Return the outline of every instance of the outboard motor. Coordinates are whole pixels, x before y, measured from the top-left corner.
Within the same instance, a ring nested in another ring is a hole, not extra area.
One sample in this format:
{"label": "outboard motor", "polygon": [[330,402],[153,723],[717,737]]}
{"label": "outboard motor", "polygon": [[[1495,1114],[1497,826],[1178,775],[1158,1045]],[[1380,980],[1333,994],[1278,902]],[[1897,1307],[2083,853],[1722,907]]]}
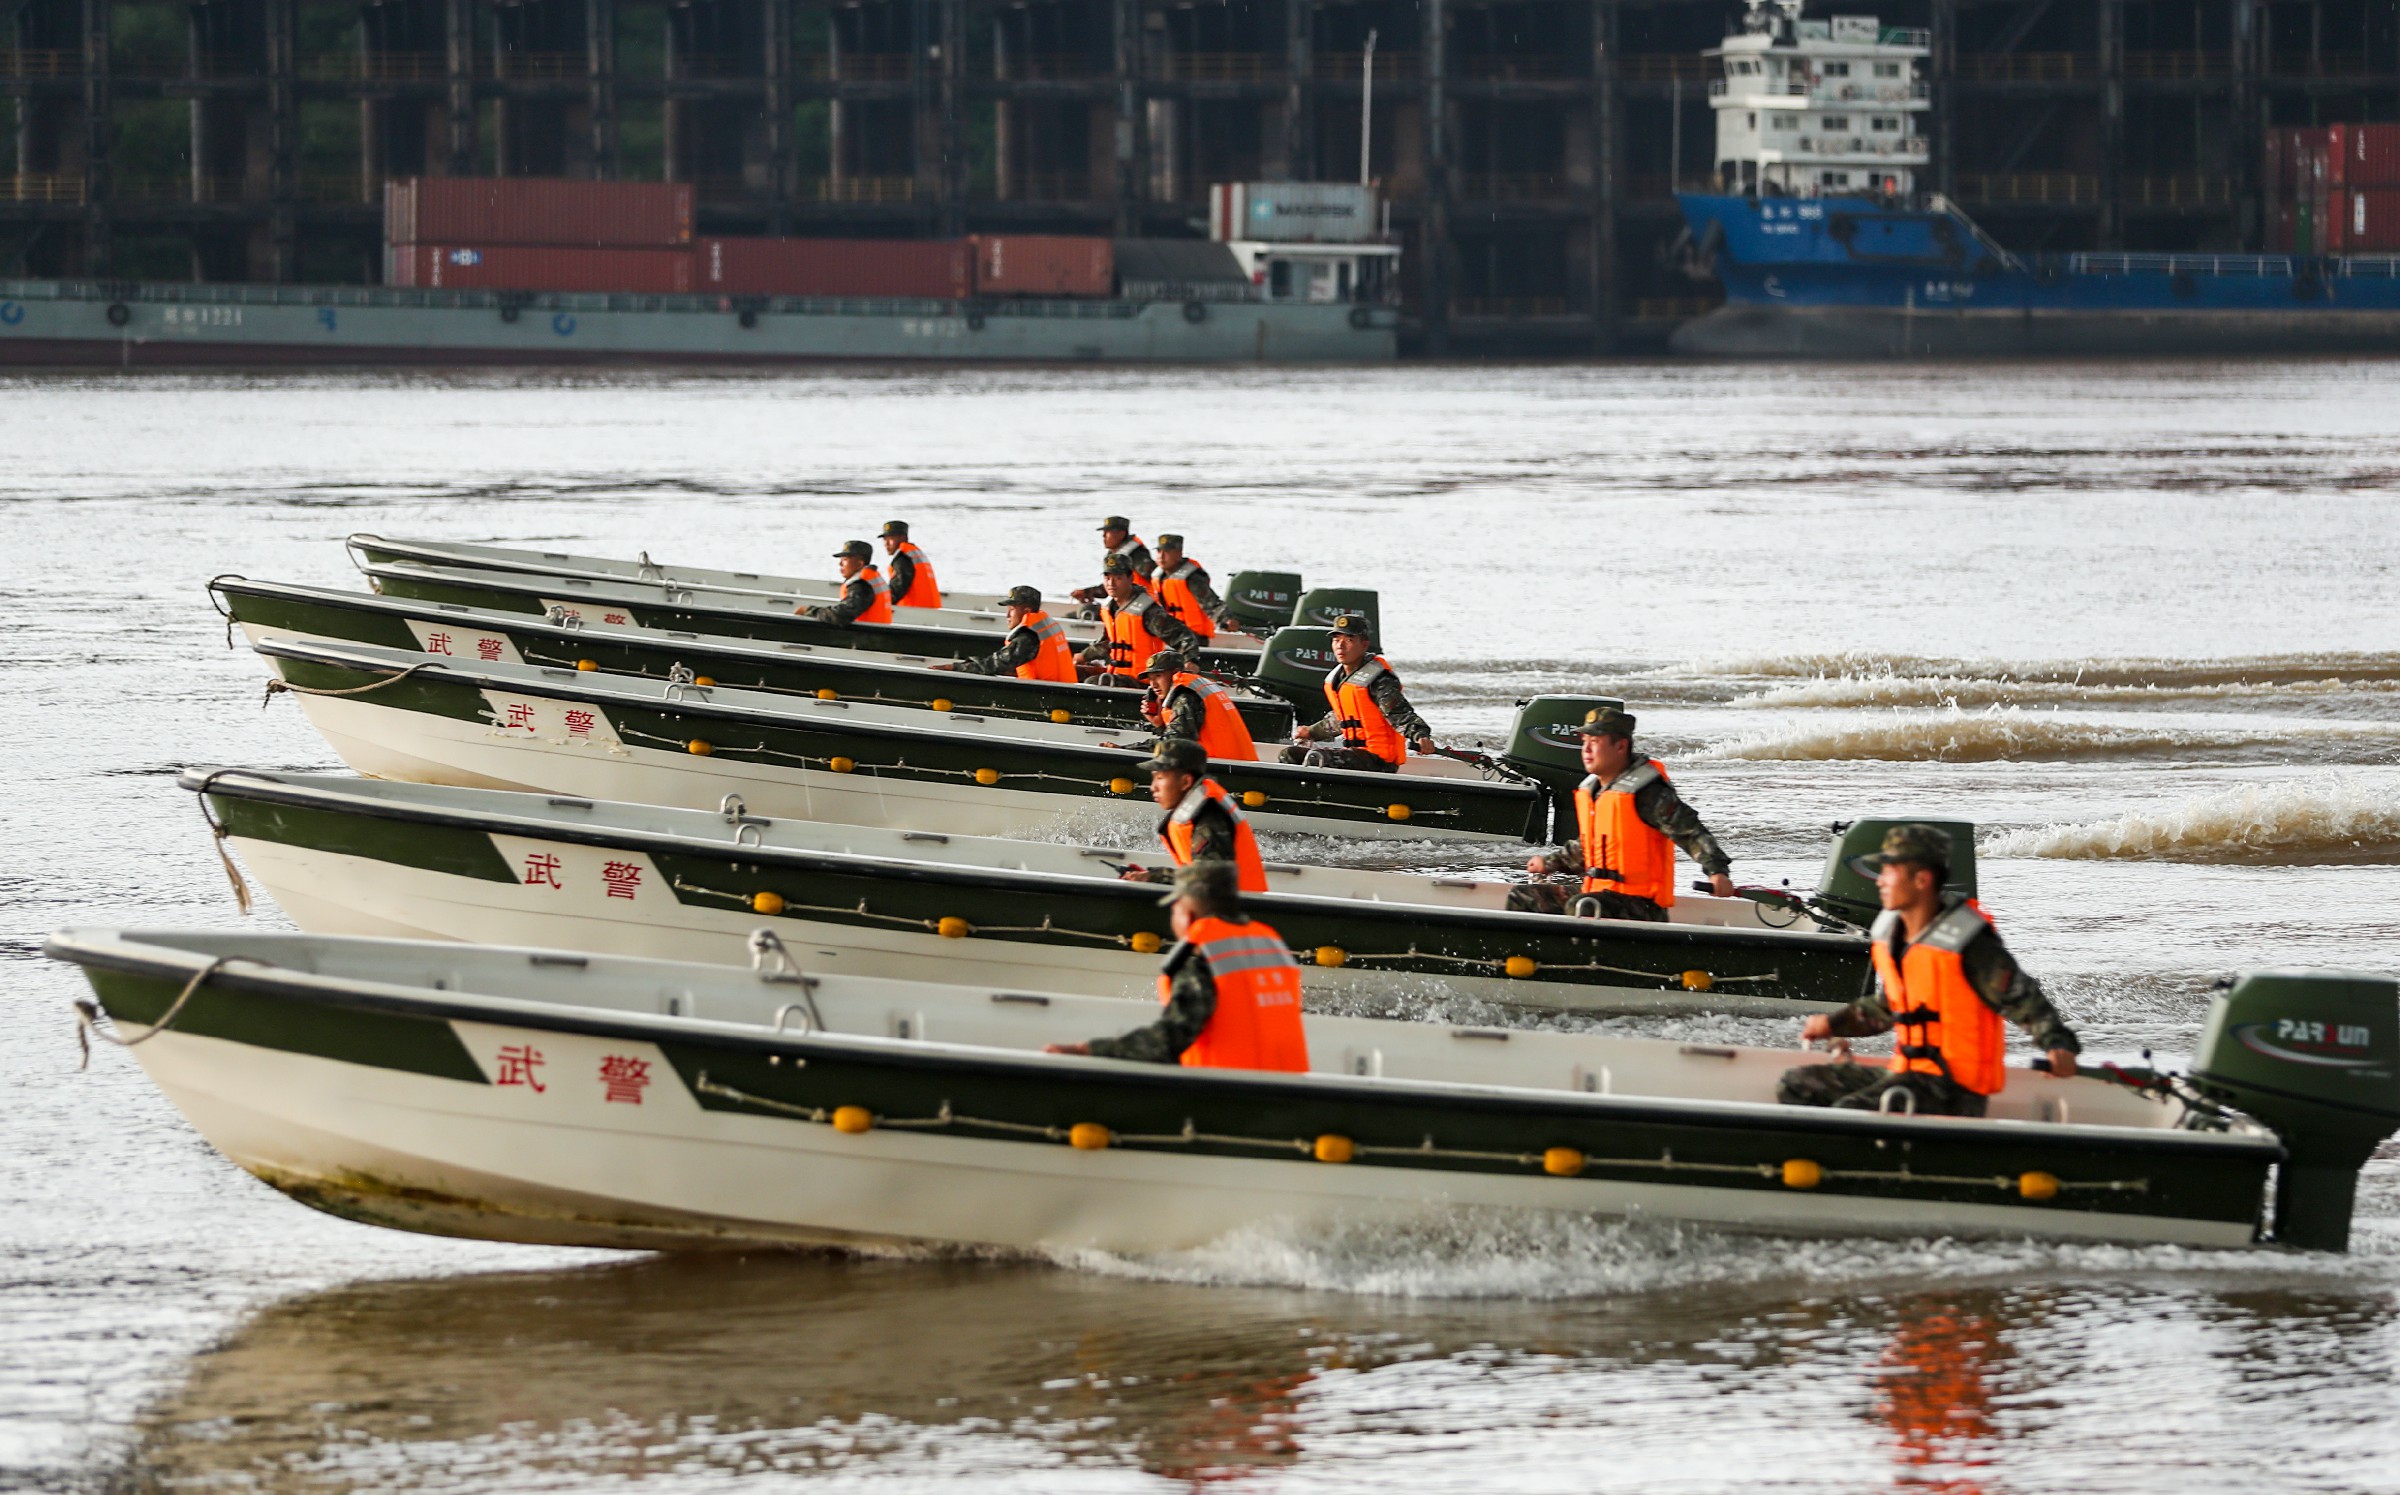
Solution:
{"label": "outboard motor", "polygon": [[1589,713],[1597,709],[1622,710],[1625,703],[1618,698],[1544,695],[1521,701],[1503,757],[1508,766],[1538,781],[1544,787],[1550,810],[1548,834],[1528,834],[1528,841],[1564,841],[1575,833],[1572,795],[1587,775],[1581,761],[1580,727]]}
{"label": "outboard motor", "polygon": [[1233,574],[1223,594],[1229,619],[1244,631],[1263,637],[1293,621],[1293,614],[1302,590],[1302,577],[1297,573],[1246,570]]}
{"label": "outboard motor", "polygon": [[1378,593],[1369,589],[1319,587],[1309,590],[1301,597],[1291,620],[1297,626],[1331,626],[1345,615],[1362,615],[1367,619],[1379,653],[1384,642],[1380,626]]}
{"label": "outboard motor", "polygon": [[2273,1234],[2282,1245],[2340,1252],[2347,1247],[2358,1172],[2378,1145],[2400,1128],[2400,983],[2389,977],[2335,972],[2260,972],[2220,983],[2200,1039],[2190,1080],[2204,1095],[2240,1110],[2276,1131],[2287,1152],[2277,1171]]}
{"label": "outboard motor", "polygon": [[1293,703],[1301,725],[1321,719],[1327,709],[1323,686],[1324,676],[1339,663],[1332,652],[1329,629],[1321,626],[1291,625],[1274,630],[1264,643],[1253,682],[1255,688]]}
{"label": "outboard motor", "polygon": [[1865,929],[1881,912],[1881,900],[1874,882],[1849,867],[1851,858],[1879,852],[1888,829],[1899,824],[1927,824],[1947,832],[1952,842],[1952,863],[1944,891],[1972,899],[1977,893],[1973,822],[1922,817],[1900,817],[1838,822],[1831,827],[1835,837],[1811,904],[1831,916]]}

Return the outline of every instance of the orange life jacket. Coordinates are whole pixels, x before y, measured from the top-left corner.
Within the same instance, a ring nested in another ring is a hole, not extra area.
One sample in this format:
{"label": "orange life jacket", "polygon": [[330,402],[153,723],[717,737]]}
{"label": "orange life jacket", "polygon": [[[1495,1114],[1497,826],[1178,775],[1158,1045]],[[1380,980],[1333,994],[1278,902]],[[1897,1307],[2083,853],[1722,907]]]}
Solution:
{"label": "orange life jacket", "polygon": [[1654,782],[1668,782],[1663,765],[1653,760],[1633,766],[1603,788],[1596,776],[1587,777],[1576,790],[1575,798],[1585,866],[1584,893],[1613,891],[1671,908],[1675,897],[1674,870],[1675,848],[1668,835],[1642,821],[1634,802],[1635,792]]}
{"label": "orange life jacket", "polygon": [[1898,917],[1880,918],[1872,935],[1871,958],[1896,1027],[1896,1047],[1889,1066],[1894,1071],[1943,1075],[1977,1095],[1999,1094],[2005,1083],[2005,1031],[2001,1017],[1974,988],[1963,969],[1963,949],[1992,926],[1977,904],[1969,899],[1946,910],[1894,961],[1891,950]]}
{"label": "orange life jacket", "polygon": [[1121,605],[1111,600],[1107,607],[1104,625],[1107,642],[1108,659],[1104,673],[1138,680],[1142,669],[1153,655],[1165,647],[1151,635],[1143,616],[1159,604],[1154,596],[1143,590]]}
{"label": "orange life jacket", "polygon": [[1078,678],[1073,653],[1063,626],[1043,611],[1029,612],[1009,637],[1013,639],[1017,631],[1030,631],[1037,640],[1037,652],[1032,662],[1015,667],[1017,678],[1074,684]]}
{"label": "orange life jacket", "polygon": [[878,568],[867,564],[852,580],[867,582],[874,594],[872,603],[853,621],[860,622],[891,622],[894,618],[886,581]]}
{"label": "orange life jacket", "polygon": [[1363,750],[1396,766],[1405,762],[1409,752],[1401,734],[1372,700],[1368,688],[1377,677],[1391,672],[1382,656],[1375,656],[1345,679],[1339,665],[1325,676],[1324,692],[1342,732],[1344,746]]}
{"label": "orange life jacket", "polygon": [[1254,740],[1235,703],[1231,692],[1216,682],[1191,672],[1183,672],[1173,676],[1162,710],[1171,706],[1174,691],[1189,691],[1200,699],[1204,709],[1200,743],[1209,758],[1251,762],[1257,761]]}
{"label": "orange life jacket", "polygon": [[1162,604],[1204,642],[1214,637],[1216,625],[1194,596],[1189,585],[1189,578],[1202,572],[1196,562],[1186,559],[1175,568],[1158,578],[1155,590]]}
{"label": "orange life jacket", "polygon": [[1180,1058],[1184,1066],[1304,1072],[1309,1068],[1305,1035],[1300,1009],[1301,969],[1278,933],[1260,921],[1234,922],[1210,916],[1193,921],[1182,945],[1170,954],[1158,981],[1162,1006],[1171,996],[1171,973],[1184,958],[1205,960],[1216,989],[1215,1011],[1207,1025]]}
{"label": "orange life jacket", "polygon": [[1268,891],[1268,882],[1253,832],[1232,796],[1212,778],[1202,777],[1158,826],[1159,838],[1179,866],[1192,863],[1193,816],[1211,800],[1223,806],[1234,827],[1238,885],[1244,893]]}
{"label": "orange life jacket", "polygon": [[942,604],[935,573],[929,558],[922,549],[912,542],[903,540],[895,553],[909,555],[915,566],[908,591],[893,601],[896,606],[930,608],[940,608]]}
{"label": "orange life jacket", "polygon": [[1147,592],[1155,591],[1154,573],[1155,563],[1141,537],[1128,533],[1127,540],[1110,550],[1108,554],[1124,556],[1133,568],[1133,576],[1140,587]]}

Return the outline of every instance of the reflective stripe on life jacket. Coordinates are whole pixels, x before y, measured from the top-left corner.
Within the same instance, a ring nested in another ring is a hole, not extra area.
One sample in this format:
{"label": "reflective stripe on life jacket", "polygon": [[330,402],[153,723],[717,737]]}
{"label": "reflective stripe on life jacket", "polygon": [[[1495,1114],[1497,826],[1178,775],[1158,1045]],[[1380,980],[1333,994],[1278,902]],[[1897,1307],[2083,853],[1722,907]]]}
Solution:
{"label": "reflective stripe on life jacket", "polygon": [[1204,573],[1196,562],[1187,559],[1158,579],[1155,590],[1162,604],[1203,641],[1212,639],[1217,627],[1194,596],[1189,585],[1190,578]]}
{"label": "reflective stripe on life jacket", "polygon": [[1396,766],[1405,762],[1409,751],[1401,735],[1371,698],[1368,687],[1380,676],[1390,673],[1388,663],[1377,655],[1345,679],[1339,665],[1325,676],[1324,692],[1343,734],[1344,746],[1363,750]]}
{"label": "reflective stripe on life jacket", "polygon": [[1251,762],[1257,761],[1254,740],[1235,703],[1231,692],[1214,681],[1190,672],[1174,675],[1162,707],[1171,717],[1174,692],[1187,690],[1202,702],[1203,716],[1200,743],[1209,758]]}
{"label": "reflective stripe on life jacket", "polygon": [[937,582],[929,557],[914,542],[902,541],[894,555],[907,555],[915,566],[908,591],[893,600],[896,606],[931,608],[939,608],[942,604]]}
{"label": "reflective stripe on life jacket", "polygon": [[1886,913],[1872,932],[1871,957],[1896,1027],[1896,1047],[1889,1066],[1894,1071],[1942,1075],[1977,1095],[1999,1094],[2005,1083],[2005,1032],[2000,1014],[1974,989],[1963,968],[1963,949],[1991,926],[1988,919],[1971,899],[1944,911],[1895,961],[1891,949],[1900,929],[1897,915]]}
{"label": "reflective stripe on life jacket", "polygon": [[1668,782],[1664,767],[1654,759],[1634,766],[1604,787],[1595,776],[1587,777],[1574,793],[1586,871],[1583,892],[1613,891],[1652,902],[1665,909],[1673,906],[1675,848],[1670,837],[1641,819],[1633,795],[1653,782]]}
{"label": "reflective stripe on life jacket", "polygon": [[1077,679],[1074,656],[1063,626],[1045,612],[1035,611],[1027,614],[1022,622],[1008,636],[1011,641],[1021,632],[1030,632],[1036,640],[1036,653],[1032,661],[1015,667],[1015,675],[1022,679],[1067,683],[1074,683]]}
{"label": "reflective stripe on life jacket", "polygon": [[1158,826],[1159,838],[1179,866],[1192,863],[1193,817],[1210,801],[1220,804],[1234,825],[1235,859],[1239,888],[1246,893],[1268,891],[1268,882],[1253,832],[1232,796],[1211,778],[1202,777]]}
{"label": "reflective stripe on life jacket", "polygon": [[1142,669],[1153,655],[1165,647],[1150,634],[1144,620],[1144,614],[1157,605],[1156,598],[1147,592],[1138,592],[1123,605],[1112,601],[1107,606],[1105,621],[1108,657],[1105,673],[1138,680]]}
{"label": "reflective stripe on life jacket", "polygon": [[1183,959],[1204,959],[1215,986],[1216,1002],[1212,1018],[1179,1059],[1186,1067],[1215,1067],[1304,1072],[1309,1068],[1304,1028],[1300,1012],[1301,970],[1277,931],[1259,921],[1236,922],[1210,917],[1192,921],[1182,944],[1169,954],[1158,983],[1162,1005],[1171,996],[1171,974]]}
{"label": "reflective stripe on life jacket", "polygon": [[1125,541],[1110,550],[1108,554],[1124,556],[1133,568],[1133,574],[1139,585],[1146,591],[1154,590],[1153,574],[1155,570],[1155,563],[1144,541],[1138,535],[1129,534]]}
{"label": "reflective stripe on life jacket", "polygon": [[887,583],[879,569],[868,564],[852,580],[866,582],[873,591],[873,602],[853,621],[864,622],[892,622],[893,618]]}

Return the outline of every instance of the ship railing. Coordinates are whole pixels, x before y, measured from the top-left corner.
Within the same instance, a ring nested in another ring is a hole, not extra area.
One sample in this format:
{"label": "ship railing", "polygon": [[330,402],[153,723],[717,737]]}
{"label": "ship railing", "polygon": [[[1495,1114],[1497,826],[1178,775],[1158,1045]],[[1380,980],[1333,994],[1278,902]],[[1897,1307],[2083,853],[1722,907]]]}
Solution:
{"label": "ship railing", "polygon": [[2097,275],[2136,274],[2173,274],[2289,278],[2293,273],[2293,258],[2279,255],[2212,255],[2198,254],[2082,252],[2065,257],[2070,273]]}
{"label": "ship railing", "polygon": [[1854,80],[1838,84],[1829,84],[1819,88],[1815,97],[1824,102],[1901,104],[1931,99],[1930,84],[1925,82],[1903,83]]}
{"label": "ship railing", "polygon": [[1908,47],[1931,48],[1931,28],[1884,26],[1879,29],[1878,45]]}
{"label": "ship railing", "polygon": [[1752,78],[1741,80],[1745,86],[1738,90],[1729,90],[1730,79],[1720,77],[1710,81],[1709,94],[1712,98],[1726,97],[1730,93],[1746,96],[1778,98],[1787,97],[1809,97],[1813,86],[1806,79],[1765,80]]}
{"label": "ship railing", "polygon": [[77,204],[84,202],[85,182],[81,173],[17,173],[0,175],[0,201]]}
{"label": "ship railing", "polygon": [[1922,137],[1908,136],[1879,139],[1871,137],[1823,137],[1801,136],[1789,148],[1792,154],[1834,157],[1879,156],[1901,159],[1925,160],[1928,152],[1928,142]]}
{"label": "ship railing", "polygon": [[2400,256],[2363,256],[2336,260],[2337,272],[2341,276],[2391,279],[2400,278]]}

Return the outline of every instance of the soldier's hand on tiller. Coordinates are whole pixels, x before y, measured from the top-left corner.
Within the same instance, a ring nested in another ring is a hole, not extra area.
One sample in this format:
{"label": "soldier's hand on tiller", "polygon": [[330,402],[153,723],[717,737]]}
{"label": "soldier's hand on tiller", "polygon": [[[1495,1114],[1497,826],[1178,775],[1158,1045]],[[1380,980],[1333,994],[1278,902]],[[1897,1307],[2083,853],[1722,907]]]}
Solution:
{"label": "soldier's hand on tiller", "polygon": [[1121,870],[1118,875],[1120,880],[1132,882],[1141,882],[1147,880],[1147,870],[1139,866],[1129,866]]}
{"label": "soldier's hand on tiller", "polygon": [[1084,1056],[1089,1056],[1088,1044],[1080,1042],[1045,1045],[1043,1052],[1049,1054]]}
{"label": "soldier's hand on tiller", "polygon": [[1804,1044],[1812,1043],[1832,1037],[1830,1015],[1821,1013],[1811,1015],[1804,1019],[1801,1029],[1801,1036]]}
{"label": "soldier's hand on tiller", "polygon": [[1528,859],[1526,869],[1529,875],[1538,877],[1547,875],[1546,857],[1540,853]]}
{"label": "soldier's hand on tiller", "polygon": [[1736,896],[1736,887],[1728,874],[1720,873],[1712,876],[1710,883],[1711,890],[1714,896],[1721,899],[1730,899]]}
{"label": "soldier's hand on tiller", "polygon": [[2077,1071],[2077,1057],[2074,1051],[2061,1048],[2049,1050],[2048,1056],[2050,1073],[2053,1077],[2063,1079],[2076,1077]]}

